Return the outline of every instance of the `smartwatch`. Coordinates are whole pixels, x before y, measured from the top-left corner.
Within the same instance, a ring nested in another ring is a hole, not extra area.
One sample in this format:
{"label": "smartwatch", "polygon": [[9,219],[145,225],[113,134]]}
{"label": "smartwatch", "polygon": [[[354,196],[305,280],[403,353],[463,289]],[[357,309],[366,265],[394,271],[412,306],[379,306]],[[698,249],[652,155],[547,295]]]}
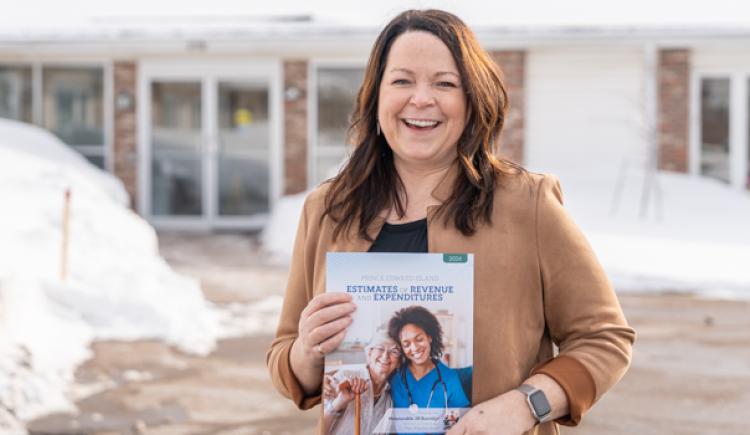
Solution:
{"label": "smartwatch", "polygon": [[534,416],[538,423],[544,423],[552,419],[552,409],[543,391],[527,384],[523,384],[516,389],[521,392],[526,396],[526,400],[529,406],[533,416]]}

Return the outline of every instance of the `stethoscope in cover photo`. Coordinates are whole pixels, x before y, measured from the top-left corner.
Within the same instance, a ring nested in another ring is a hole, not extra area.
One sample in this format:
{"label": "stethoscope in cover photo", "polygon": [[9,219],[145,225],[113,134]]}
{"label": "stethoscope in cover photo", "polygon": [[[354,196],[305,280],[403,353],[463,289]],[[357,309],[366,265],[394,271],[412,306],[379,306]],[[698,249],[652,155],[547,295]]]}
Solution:
{"label": "stethoscope in cover photo", "polygon": [[[447,387],[442,377],[438,362],[433,360],[437,374],[437,378],[433,384],[430,393],[426,406],[426,408],[430,408],[431,402],[436,388],[438,384],[442,385],[444,396],[444,410],[446,414],[448,410],[447,396],[448,398]],[[406,389],[410,405],[408,409],[413,414],[417,414],[419,411],[419,406],[414,402],[412,394],[407,382],[406,375],[406,370],[409,369],[405,367],[401,372],[402,381]]]}

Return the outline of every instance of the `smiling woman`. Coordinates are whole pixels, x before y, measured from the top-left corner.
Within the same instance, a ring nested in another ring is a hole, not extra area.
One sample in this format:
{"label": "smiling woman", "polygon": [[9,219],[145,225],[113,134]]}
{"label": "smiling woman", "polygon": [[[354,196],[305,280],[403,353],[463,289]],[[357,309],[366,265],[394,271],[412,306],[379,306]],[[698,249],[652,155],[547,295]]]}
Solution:
{"label": "smiling woman", "polygon": [[459,71],[447,46],[433,34],[422,31],[407,32],[395,41],[388,56],[382,83],[379,91],[378,122],[385,138],[394,154],[394,164],[397,169],[411,166],[428,170],[448,167],[456,158],[456,145],[467,122],[467,102]]}
{"label": "smiling woman", "polygon": [[[464,393],[453,371],[440,361],[442,334],[432,315],[420,306],[410,307],[409,318],[390,329],[391,339],[401,347],[403,368],[390,377],[393,406],[461,407],[471,403],[473,407],[446,433],[453,435],[481,433],[549,435],[559,433],[557,423],[577,425],[586,411],[621,378],[629,364],[634,333],[625,320],[614,291],[583,234],[563,208],[560,186],[555,177],[532,173],[495,155],[509,103],[500,70],[479,44],[471,30],[457,17],[441,10],[410,11],[398,15],[382,30],[372,49],[349,129],[354,151],[342,171],[308,196],[301,215],[283,309],[276,337],[268,353],[268,363],[275,386],[301,408],[308,409],[320,401],[324,357],[342,343],[355,308],[348,293],[325,293],[326,252],[470,252],[474,254],[474,338],[471,394]],[[354,380],[345,390],[365,388]]]}
{"label": "smiling woman", "polygon": [[401,366],[392,376],[390,382],[394,407],[415,409],[424,408],[461,408],[470,406],[470,402],[461,384],[458,373],[440,360],[443,353],[443,333],[438,319],[426,308],[419,306],[410,306],[395,313],[388,323],[388,332],[392,339],[399,343],[403,355]]}

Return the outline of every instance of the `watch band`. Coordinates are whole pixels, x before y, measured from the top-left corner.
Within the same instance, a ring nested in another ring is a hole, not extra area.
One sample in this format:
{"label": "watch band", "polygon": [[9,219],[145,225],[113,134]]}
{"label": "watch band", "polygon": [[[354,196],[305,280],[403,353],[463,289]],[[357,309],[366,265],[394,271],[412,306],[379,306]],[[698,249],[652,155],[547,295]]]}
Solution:
{"label": "watch band", "polygon": [[544,423],[551,420],[552,416],[552,409],[543,391],[533,386],[526,384],[522,384],[516,389],[525,395],[526,395],[526,400],[533,415],[538,423]]}

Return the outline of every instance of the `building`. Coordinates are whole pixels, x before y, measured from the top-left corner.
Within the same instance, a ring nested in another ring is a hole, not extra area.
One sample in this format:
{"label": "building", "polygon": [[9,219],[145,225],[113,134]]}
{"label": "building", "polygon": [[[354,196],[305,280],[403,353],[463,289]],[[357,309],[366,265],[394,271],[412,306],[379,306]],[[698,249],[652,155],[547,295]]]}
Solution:
{"label": "building", "polygon": [[[49,129],[97,165],[115,173],[125,184],[137,211],[157,227],[188,229],[256,229],[262,226],[275,202],[283,195],[306,191],[328,176],[344,158],[346,122],[370,48],[379,28],[319,23],[305,15],[267,18],[240,17],[103,19],[83,30],[0,33],[0,116],[34,123]],[[531,168],[555,172],[615,173],[627,163],[715,178],[737,189],[750,189],[750,28],[668,27],[519,27],[475,26],[478,38],[504,70],[512,105],[502,142],[503,154]]]}

